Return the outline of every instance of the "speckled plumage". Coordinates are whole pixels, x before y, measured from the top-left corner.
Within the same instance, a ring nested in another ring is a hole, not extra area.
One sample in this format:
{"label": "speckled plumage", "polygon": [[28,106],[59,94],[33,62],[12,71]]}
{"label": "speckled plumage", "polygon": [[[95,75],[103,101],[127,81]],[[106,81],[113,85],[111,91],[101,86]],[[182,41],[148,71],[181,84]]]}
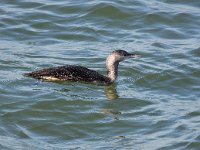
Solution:
{"label": "speckled plumage", "polygon": [[69,65],[64,66],[56,67],[44,69],[25,74],[25,76],[33,77],[34,78],[39,79],[52,80],[57,81],[55,80],[66,81],[79,81],[92,82],[96,82],[109,83],[110,81],[110,79],[108,77],[104,76],[93,70],[91,70],[85,67],[79,66]]}
{"label": "speckled plumage", "polygon": [[123,60],[128,57],[132,57],[136,56],[134,54],[130,54],[127,52],[123,50],[115,50],[117,51],[113,51],[107,58],[106,62],[107,74],[106,76],[102,75],[95,71],[87,68],[86,67],[70,65],[62,66],[58,67],[48,68],[36,71],[29,73],[23,74],[26,76],[38,79],[41,79],[53,81],[80,81],[91,82],[107,84],[113,83],[116,80],[118,72],[118,66],[119,62]]}

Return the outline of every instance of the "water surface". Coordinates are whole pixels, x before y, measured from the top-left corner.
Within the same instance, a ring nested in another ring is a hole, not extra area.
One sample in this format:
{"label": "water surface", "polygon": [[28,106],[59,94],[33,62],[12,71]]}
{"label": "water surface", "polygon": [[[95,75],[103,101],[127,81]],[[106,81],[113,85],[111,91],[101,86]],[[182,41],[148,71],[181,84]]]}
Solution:
{"label": "water surface", "polygon": [[[181,0],[119,1],[82,1],[62,0],[58,1],[38,0],[33,1],[19,0],[14,1],[8,0],[1,0],[0,5],[0,123],[0,149],[18,150],[35,149],[47,150],[68,149],[106,149],[110,150],[119,149],[150,150],[185,149],[198,150],[200,146],[200,113],[199,109],[200,103],[200,72],[199,68],[200,58],[200,2],[193,0]],[[81,65],[98,70],[101,74],[106,74],[105,63],[106,56],[115,49],[123,49],[143,56],[138,59],[131,59],[121,63],[117,83],[111,86],[102,86],[80,83],[66,83],[44,82],[24,77],[23,73],[30,72],[38,69],[69,64]]]}

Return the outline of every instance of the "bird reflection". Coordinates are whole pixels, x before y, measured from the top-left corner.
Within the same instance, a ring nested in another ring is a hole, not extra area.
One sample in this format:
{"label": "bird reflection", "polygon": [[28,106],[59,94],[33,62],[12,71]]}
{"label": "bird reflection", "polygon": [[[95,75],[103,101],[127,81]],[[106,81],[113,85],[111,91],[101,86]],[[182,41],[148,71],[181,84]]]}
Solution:
{"label": "bird reflection", "polygon": [[105,86],[104,90],[105,92],[106,97],[110,100],[115,100],[119,97],[117,93],[116,86],[116,84],[110,84],[112,85]]}
{"label": "bird reflection", "polygon": [[[104,93],[108,100],[115,100],[119,98],[118,93],[117,95],[116,84],[109,84],[111,85],[104,86]],[[62,88],[58,90],[59,89],[55,89],[55,91],[58,91],[62,93],[66,93],[67,91],[67,93],[72,91],[71,89],[75,87],[76,85],[73,83],[72,85],[71,82],[55,82],[55,81],[53,82],[61,85],[66,85],[69,87],[67,88]],[[79,89],[78,91],[80,92]],[[80,86],[79,88],[81,88]],[[70,87],[72,88],[69,88]]]}

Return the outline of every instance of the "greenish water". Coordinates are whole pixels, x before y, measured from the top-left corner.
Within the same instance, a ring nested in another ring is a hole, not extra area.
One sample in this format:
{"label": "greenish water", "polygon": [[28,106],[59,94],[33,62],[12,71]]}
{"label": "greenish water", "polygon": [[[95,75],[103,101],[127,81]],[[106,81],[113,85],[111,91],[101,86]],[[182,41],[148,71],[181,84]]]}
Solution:
{"label": "greenish water", "polygon": [[[170,0],[102,1],[82,1],[62,0],[58,1],[38,0],[0,0],[0,150],[11,150],[53,150],[76,149],[84,150],[93,149],[97,150],[104,149],[113,150],[117,149],[134,150],[170,150],[175,149],[196,150],[200,149],[200,52],[200,0]],[[119,77],[115,85],[109,87],[79,83],[66,83],[44,82],[29,78],[23,77],[23,73],[30,72],[38,69],[69,64],[82,65],[97,70],[102,73],[106,73],[105,64],[105,58],[114,49],[123,49],[141,55],[141,58],[129,60],[121,63],[119,67]]]}

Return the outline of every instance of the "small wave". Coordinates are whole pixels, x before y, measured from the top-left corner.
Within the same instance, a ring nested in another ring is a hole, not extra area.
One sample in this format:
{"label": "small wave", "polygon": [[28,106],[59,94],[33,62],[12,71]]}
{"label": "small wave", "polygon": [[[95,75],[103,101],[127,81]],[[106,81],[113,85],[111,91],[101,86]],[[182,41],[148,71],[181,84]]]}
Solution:
{"label": "small wave", "polygon": [[132,15],[126,12],[122,10],[124,9],[120,9],[120,7],[116,7],[112,2],[112,4],[106,3],[101,3],[96,5],[89,11],[90,12],[86,15],[93,17],[97,17],[102,18],[100,17],[117,20],[122,20],[126,19],[126,18],[131,16]]}

